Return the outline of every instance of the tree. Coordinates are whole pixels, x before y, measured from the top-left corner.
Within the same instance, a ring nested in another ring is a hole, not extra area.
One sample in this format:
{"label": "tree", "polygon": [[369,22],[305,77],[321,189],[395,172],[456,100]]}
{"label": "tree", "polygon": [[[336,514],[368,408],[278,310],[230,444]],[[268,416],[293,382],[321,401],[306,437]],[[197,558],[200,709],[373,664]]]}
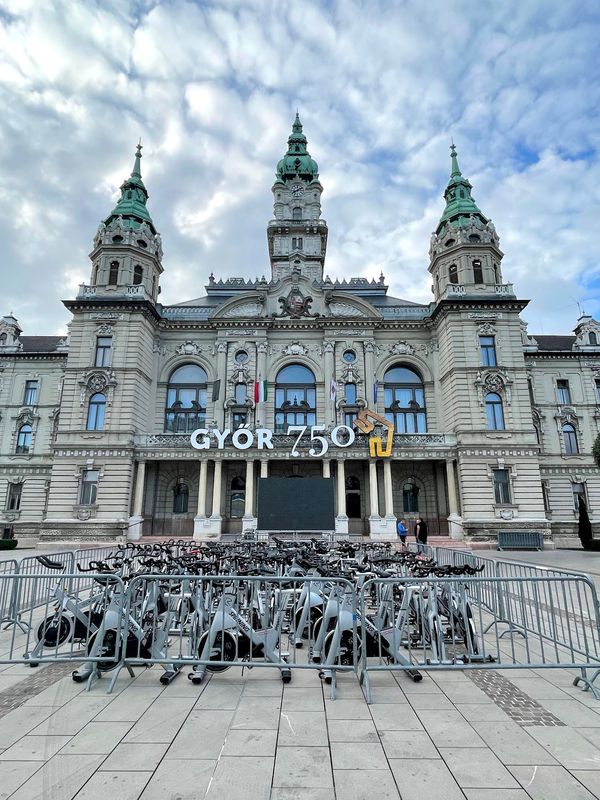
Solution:
{"label": "tree", "polygon": [[592,448],[592,455],[596,465],[600,470],[600,432],[596,438]]}

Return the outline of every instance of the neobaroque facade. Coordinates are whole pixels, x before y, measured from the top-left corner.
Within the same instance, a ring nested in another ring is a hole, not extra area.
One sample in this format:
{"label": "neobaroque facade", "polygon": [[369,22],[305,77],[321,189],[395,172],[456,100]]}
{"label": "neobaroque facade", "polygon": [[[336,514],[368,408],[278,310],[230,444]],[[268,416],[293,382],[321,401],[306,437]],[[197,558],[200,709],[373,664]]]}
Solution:
{"label": "neobaroque facade", "polygon": [[[498,233],[476,204],[451,147],[451,177],[444,193],[445,207],[428,251],[434,301],[422,305],[390,296],[384,277],[331,279],[324,270],[328,229],[321,215],[322,185],[297,116],[273,188],[273,218],[266,227],[271,273],[256,280],[209,277],[204,296],[166,307],[158,302],[163,245],[147,208],[148,194],[141,176],[141,147],[117,205],[99,227],[92,242],[90,282],[65,304],[72,314],[68,337],[24,336],[15,317],[6,315],[0,324],[0,527],[41,542],[105,540],[155,535],[193,535],[202,540],[256,526],[258,478],[328,476],[335,486],[337,530],[383,538],[394,536],[396,518],[426,518],[432,534],[493,539],[500,530],[542,531],[550,543],[576,535],[578,499],[585,496],[594,527],[600,518],[600,478],[589,452],[600,427],[600,323],[581,316],[572,336],[530,336],[520,315],[526,305],[504,279]],[[302,438],[288,426],[307,427]],[[354,423],[370,421],[370,434]],[[289,529],[296,528],[291,507]]]}

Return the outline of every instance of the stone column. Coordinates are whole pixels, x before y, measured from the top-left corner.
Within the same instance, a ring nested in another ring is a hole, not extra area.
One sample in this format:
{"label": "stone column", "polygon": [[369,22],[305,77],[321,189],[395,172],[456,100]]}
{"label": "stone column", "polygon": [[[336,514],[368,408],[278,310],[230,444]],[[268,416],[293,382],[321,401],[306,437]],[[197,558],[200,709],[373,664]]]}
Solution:
{"label": "stone column", "polygon": [[365,397],[368,407],[374,411],[376,410],[373,394],[374,378],[375,373],[374,360],[374,355],[375,349],[373,340],[364,341],[365,375]]}
{"label": "stone column", "polygon": [[221,506],[222,464],[222,460],[214,460],[214,466],[212,496],[212,505],[210,517],[204,522],[202,536],[197,538],[210,539],[216,539],[220,538],[222,526]]}
{"label": "stone column", "polygon": [[384,491],[384,495],[385,513],[386,519],[394,518],[392,481],[391,468],[391,462],[389,459],[385,459],[383,463]]}
{"label": "stone column", "polygon": [[336,533],[348,533],[348,518],[346,512],[345,476],[345,463],[343,459],[337,459],[337,505],[336,528]]}
{"label": "stone column", "polygon": [[[266,358],[267,350],[267,342],[258,342],[256,346],[256,375],[255,380],[267,380]],[[271,398],[268,398],[266,403],[258,403],[255,413],[255,422],[257,427],[268,427],[266,424],[267,412],[266,404],[271,402]]]}
{"label": "stone column", "polygon": [[216,346],[217,350],[217,357],[216,378],[221,380],[219,397],[214,404],[214,415],[218,428],[223,429],[224,423],[224,417],[225,413],[224,406],[225,395],[227,383],[227,353],[228,343],[223,341],[218,341]]}
{"label": "stone column", "polygon": [[369,459],[369,478],[370,500],[370,519],[376,518],[379,519],[379,502],[377,476],[377,463],[375,459]]}
{"label": "stone column", "polygon": [[322,464],[322,476],[325,478],[329,478],[331,477],[330,466],[330,460],[328,459],[323,459]]}
{"label": "stone column", "polygon": [[133,509],[133,513],[129,520],[127,535],[128,540],[135,541],[140,539],[142,535],[143,519],[143,505],[145,482],[145,461],[137,461],[136,479]]}
{"label": "stone column", "polygon": [[251,529],[255,529],[257,521],[253,511],[254,507],[254,460],[248,459],[246,463],[245,494],[245,506],[244,515],[242,521],[242,530],[245,531]]}
{"label": "stone column", "polygon": [[194,519],[194,539],[201,538],[205,526],[206,518],[206,505],[207,483],[208,462],[204,458],[200,460],[199,469],[198,497],[197,504],[197,513]]}
{"label": "stone column", "polygon": [[260,464],[260,478],[264,478],[268,477],[268,466],[269,464],[268,459],[261,459]]}
{"label": "stone column", "polygon": [[448,495],[448,502],[449,514],[448,519],[450,538],[460,540],[464,538],[464,533],[462,523],[462,519],[458,512],[457,492],[453,459],[446,459],[446,480]]}
{"label": "stone column", "polygon": [[324,375],[325,407],[325,417],[324,421],[327,426],[331,426],[335,424],[335,404],[331,397],[331,381],[334,376],[334,351],[335,347],[334,342],[330,340],[326,340],[323,347],[324,355]]}

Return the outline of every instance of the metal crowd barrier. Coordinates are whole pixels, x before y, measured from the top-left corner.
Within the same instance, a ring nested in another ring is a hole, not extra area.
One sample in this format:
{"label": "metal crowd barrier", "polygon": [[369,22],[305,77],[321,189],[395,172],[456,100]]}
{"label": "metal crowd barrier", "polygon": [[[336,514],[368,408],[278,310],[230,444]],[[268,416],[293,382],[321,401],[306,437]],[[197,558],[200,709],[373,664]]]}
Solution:
{"label": "metal crowd barrier", "polygon": [[[125,609],[126,623],[135,634],[128,641],[125,657],[118,668],[160,663],[164,670],[161,681],[168,684],[183,666],[192,667],[191,680],[200,683],[207,673],[221,671],[228,668],[277,667],[285,683],[291,678],[291,671],[300,669],[324,671],[334,699],[336,673],[355,671],[357,661],[357,597],[352,583],[342,578],[247,576],[186,576],[150,575],[134,578],[129,584]],[[327,602],[344,614],[346,625],[345,649],[340,654],[334,632],[327,629]],[[143,631],[153,631],[150,647]],[[317,659],[317,653],[323,654],[323,659]]]}
{"label": "metal crowd barrier", "polygon": [[[118,640],[113,641],[111,650],[110,643],[101,632],[103,621],[111,618],[107,611],[113,611],[113,619],[122,619],[125,588],[119,577],[103,574],[91,575],[94,589],[73,590],[73,580],[78,574],[55,572],[50,586],[47,571],[36,574],[0,574],[0,597],[10,594],[21,609],[18,623],[0,631],[0,664],[27,663],[33,666],[48,662],[70,662],[87,664],[89,668],[112,669],[122,657]],[[40,598],[43,590],[47,592],[43,602],[32,603],[32,598]]]}
{"label": "metal crowd barrier", "polygon": [[[10,624],[13,620],[14,596],[14,584],[9,581],[4,581],[0,583],[0,626],[5,622]],[[18,562],[14,559],[7,559],[0,561],[0,576],[10,576],[17,573],[18,568]]]}
{"label": "metal crowd barrier", "polygon": [[[369,674],[378,671],[405,671],[416,668],[426,669],[523,668],[527,669],[556,668],[578,669],[581,673],[573,683],[581,682],[600,700],[600,689],[593,684],[600,673],[600,624],[597,593],[593,582],[585,576],[565,577],[484,577],[372,579],[365,583],[360,593],[360,614],[363,619],[386,596],[389,606],[378,632],[362,628],[359,673],[368,703],[371,699]],[[490,606],[490,597],[501,599],[502,618]],[[505,632],[521,636],[502,639]],[[591,678],[587,674],[589,669],[595,670]]]}

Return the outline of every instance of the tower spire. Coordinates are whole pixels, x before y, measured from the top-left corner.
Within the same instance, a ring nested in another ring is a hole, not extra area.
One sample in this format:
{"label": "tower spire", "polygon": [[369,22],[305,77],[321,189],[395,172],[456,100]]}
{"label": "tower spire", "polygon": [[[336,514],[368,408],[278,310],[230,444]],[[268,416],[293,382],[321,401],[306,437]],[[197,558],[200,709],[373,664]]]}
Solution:
{"label": "tower spire", "polygon": [[133,168],[130,177],[125,180],[120,188],[121,196],[115,207],[105,221],[106,226],[116,217],[121,217],[126,227],[139,228],[142,223],[148,224],[155,235],[156,231],[146,205],[149,195],[143,182],[141,171],[142,146],[141,138],[136,147]]}
{"label": "tower spire", "polygon": [[452,140],[450,148],[451,160],[451,174],[444,195],[446,206],[435,233],[439,235],[449,226],[457,228],[471,223],[474,217],[486,226],[488,220],[479,209],[471,195],[472,185],[462,174],[459,167],[456,146]]}

